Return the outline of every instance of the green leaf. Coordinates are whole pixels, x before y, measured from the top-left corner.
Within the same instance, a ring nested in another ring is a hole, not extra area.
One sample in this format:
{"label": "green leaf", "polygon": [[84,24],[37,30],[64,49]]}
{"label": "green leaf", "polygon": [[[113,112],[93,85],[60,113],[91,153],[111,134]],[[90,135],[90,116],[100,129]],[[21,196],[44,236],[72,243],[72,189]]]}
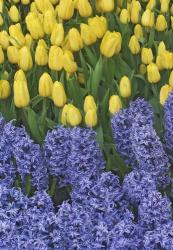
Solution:
{"label": "green leaf", "polygon": [[92,86],[91,85],[92,90],[92,94],[97,101],[98,94],[98,90],[100,82],[102,78],[103,68],[103,59],[101,55],[96,65],[93,73],[91,82]]}
{"label": "green leaf", "polygon": [[115,65],[115,76],[119,79],[125,75],[129,77],[130,78],[132,71],[128,64],[118,55],[117,56],[116,55],[114,59]]}

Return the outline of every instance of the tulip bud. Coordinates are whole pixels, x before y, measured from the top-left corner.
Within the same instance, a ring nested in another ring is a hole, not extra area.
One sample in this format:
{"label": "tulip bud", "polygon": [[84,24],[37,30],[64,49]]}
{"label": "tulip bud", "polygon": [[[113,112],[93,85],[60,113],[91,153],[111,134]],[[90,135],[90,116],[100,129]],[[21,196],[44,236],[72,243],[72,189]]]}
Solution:
{"label": "tulip bud", "polygon": [[136,24],[140,21],[139,20],[141,8],[141,6],[139,1],[134,1],[133,3],[132,1],[131,12],[131,22],[135,24]]}
{"label": "tulip bud", "polygon": [[117,95],[112,95],[109,100],[109,109],[110,113],[114,115],[115,113],[119,111],[122,107],[122,103],[120,97]]}
{"label": "tulip bud", "polygon": [[120,81],[120,88],[119,86],[120,95],[125,98],[127,98],[131,96],[131,83],[128,77],[127,76],[123,76]]}
{"label": "tulip bud", "polygon": [[10,85],[8,81],[6,80],[0,80],[0,99],[7,99],[10,95]]}
{"label": "tulip bud", "polygon": [[69,125],[73,126],[77,126],[81,123],[82,119],[81,113],[80,113],[79,109],[75,107],[76,106],[70,104],[67,110],[67,121],[69,124]]}
{"label": "tulip bud", "polygon": [[32,12],[36,14],[40,13],[39,12],[38,10],[35,2],[32,2],[30,6],[30,12]]}
{"label": "tulip bud", "polygon": [[161,4],[161,5],[160,11],[163,13],[167,13],[169,10],[169,6],[170,0],[160,0]]}
{"label": "tulip bud", "polygon": [[91,28],[97,37],[98,38],[102,38],[104,35],[107,29],[107,21],[105,17],[101,16],[102,17],[97,16],[96,17],[90,18],[88,19],[88,23]]}
{"label": "tulip bud", "polygon": [[92,15],[92,9],[90,4],[88,0],[78,0],[78,2],[77,6],[80,16],[84,17],[88,17]]}
{"label": "tulip bud", "polygon": [[26,34],[25,37],[25,45],[30,49],[32,45],[33,41],[33,40],[30,34]]}
{"label": "tulip bud", "polygon": [[64,31],[63,24],[61,23],[57,24],[55,24],[51,34],[51,39],[50,37],[51,41],[51,44],[54,45],[60,46],[62,43],[64,39]]}
{"label": "tulip bud", "polygon": [[27,15],[26,20],[25,18],[27,28],[31,35],[33,39],[39,39],[44,37],[44,33],[43,26],[39,18],[38,19],[38,15],[32,12],[31,12]]}
{"label": "tulip bud", "polygon": [[156,64],[158,68],[159,72],[160,71],[164,69],[162,60],[162,56],[160,55],[159,54],[156,58]]}
{"label": "tulip bud", "polygon": [[10,18],[12,22],[19,22],[20,18],[20,14],[16,6],[15,5],[11,6],[11,7],[8,14],[9,14]]}
{"label": "tulip bud", "polygon": [[75,28],[71,28],[69,31],[68,36],[71,50],[74,51],[79,51],[83,46],[82,38],[81,37],[79,31]]}
{"label": "tulip bud", "polygon": [[136,24],[134,28],[134,35],[138,38],[136,39],[141,39],[143,37],[143,33],[142,26],[140,24]]}
{"label": "tulip bud", "polygon": [[169,79],[169,84],[172,88],[173,86],[173,71],[171,71]]}
{"label": "tulip bud", "polygon": [[67,115],[69,107],[70,104],[65,104],[62,110],[61,117],[61,122],[63,125],[67,125]]}
{"label": "tulip bud", "polygon": [[153,54],[151,48],[142,48],[141,55],[141,59],[142,63],[146,64],[150,64],[153,60]]}
{"label": "tulip bud", "polygon": [[148,9],[153,10],[156,5],[156,0],[149,0],[148,5],[147,3],[146,9]]}
{"label": "tulip bud", "polygon": [[145,75],[146,71],[147,73],[147,68],[145,64],[141,64],[140,63],[139,72],[141,75]]}
{"label": "tulip bud", "polygon": [[7,55],[9,62],[13,64],[17,64],[19,59],[19,49],[17,47],[13,46],[9,46],[7,49]]}
{"label": "tulip bud", "polygon": [[58,15],[61,19],[65,20],[69,20],[73,15],[74,13],[74,2],[71,0],[60,0],[60,2],[58,6]]}
{"label": "tulip bud", "polygon": [[30,99],[29,93],[26,81],[18,80],[15,81],[14,82],[13,88],[14,92],[14,102],[15,106],[19,108],[23,108],[29,105]]}
{"label": "tulip bud", "polygon": [[114,0],[100,0],[100,7],[103,13],[104,12],[109,12],[113,11],[115,6],[114,5]]}
{"label": "tulip bud", "polygon": [[162,65],[164,69],[172,69],[173,67],[173,53],[165,50],[161,55]]}
{"label": "tulip bud", "polygon": [[50,35],[52,33],[54,26],[56,23],[55,13],[50,10],[49,10],[44,13],[43,26],[45,34]]}
{"label": "tulip bud", "polygon": [[45,74],[44,72],[40,78],[39,83],[39,95],[43,97],[48,97],[52,95],[53,82],[49,74],[45,72]]}
{"label": "tulip bud", "polygon": [[14,81],[19,81],[17,80],[22,81],[28,82],[27,81],[24,71],[20,69],[21,70],[16,71],[15,75],[14,76]]}
{"label": "tulip bud", "polygon": [[25,38],[21,29],[21,27],[19,23],[18,23],[14,25],[12,25],[9,27],[10,41],[12,44],[13,45],[19,48],[23,46],[24,46],[25,42]]}
{"label": "tulip bud", "polygon": [[19,51],[19,56],[18,63],[19,67],[25,71],[27,71],[31,69],[33,65],[32,57],[31,54],[30,49],[26,46],[22,47]]}
{"label": "tulip bud", "polygon": [[85,97],[84,104],[84,109],[85,113],[91,109],[95,109],[96,110],[97,109],[95,101],[93,96],[89,95]]}
{"label": "tulip bud", "polygon": [[48,64],[50,69],[53,70],[59,71],[62,70],[64,64],[63,53],[62,49],[59,47],[55,45],[54,45],[50,47],[49,53]]}
{"label": "tulip bud", "polygon": [[160,81],[160,75],[157,65],[153,63],[150,63],[147,67],[147,77],[149,82],[152,83],[158,83],[156,82]]}
{"label": "tulip bud", "polygon": [[127,9],[122,9],[120,15],[120,22],[124,24],[125,24],[129,23],[130,19],[130,17],[129,13]]}
{"label": "tulip bud", "polygon": [[0,46],[0,64],[4,63],[4,53],[2,49],[2,46]]}
{"label": "tulip bud", "polygon": [[141,20],[142,25],[145,27],[150,27],[150,28],[154,26],[154,14],[150,9],[146,9],[143,14]]}
{"label": "tulip bud", "polygon": [[163,105],[164,105],[164,104],[168,97],[170,92],[171,92],[172,88],[170,85],[166,84],[162,86],[160,90],[160,104]]}
{"label": "tulip bud", "polygon": [[4,30],[0,32],[0,45],[2,46],[3,50],[6,50],[8,48],[9,44],[9,37],[8,33]]}
{"label": "tulip bud", "polygon": [[134,34],[133,36],[131,36],[129,43],[129,48],[132,54],[134,54],[134,55],[139,53],[140,51],[140,45],[138,41],[138,40]]}
{"label": "tulip bud", "polygon": [[97,36],[96,38],[95,32],[94,34],[90,26],[86,24],[82,23],[80,26],[81,32],[81,37],[83,41],[86,45],[90,45],[96,42]]}
{"label": "tulip bud", "polygon": [[121,34],[118,32],[113,32],[107,31],[104,36],[101,43],[100,48],[101,53],[106,57],[109,57],[107,58],[114,56],[112,55],[117,54],[119,53],[121,49],[122,39]]}
{"label": "tulip bud", "polygon": [[35,57],[35,61],[37,65],[42,66],[46,65],[48,62],[48,56],[47,49],[43,45],[38,43],[37,48],[36,46]]}
{"label": "tulip bud", "polygon": [[87,111],[85,117],[85,124],[89,127],[95,127],[96,126],[98,121],[97,118],[97,113],[96,109],[91,109]]}
{"label": "tulip bud", "polygon": [[79,72],[78,75],[78,80],[80,84],[85,84],[85,78],[84,74]]}
{"label": "tulip bud", "polygon": [[67,99],[65,91],[62,83],[57,81],[53,84],[52,97],[53,101],[56,106],[59,107],[63,107],[67,101]]}
{"label": "tulip bud", "polygon": [[167,23],[165,17],[162,15],[158,15],[156,22],[156,30],[160,32],[165,30],[167,27]]}
{"label": "tulip bud", "polygon": [[73,73],[77,71],[77,65],[75,61],[74,60],[72,53],[70,51],[66,51],[64,52],[63,61],[63,66],[66,72],[71,73]]}

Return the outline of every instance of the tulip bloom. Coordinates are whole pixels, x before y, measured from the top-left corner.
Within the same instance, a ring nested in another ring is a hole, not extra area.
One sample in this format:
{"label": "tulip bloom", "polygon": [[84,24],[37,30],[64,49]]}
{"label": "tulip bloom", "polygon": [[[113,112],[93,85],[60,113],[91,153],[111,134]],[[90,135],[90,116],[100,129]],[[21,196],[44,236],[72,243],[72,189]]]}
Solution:
{"label": "tulip bloom", "polygon": [[63,85],[61,82],[56,81],[53,85],[52,93],[52,97],[54,104],[58,107],[62,107],[66,104],[67,100],[67,99]]}
{"label": "tulip bloom", "polygon": [[48,97],[52,95],[53,82],[49,74],[45,72],[45,74],[44,72],[40,78],[39,83],[39,95],[43,97]]}
{"label": "tulip bloom", "polygon": [[6,80],[0,80],[0,99],[7,99],[10,95],[10,93],[11,91],[9,82]]}
{"label": "tulip bloom", "polygon": [[70,47],[72,51],[79,51],[83,46],[82,38],[81,37],[79,31],[75,28],[71,28],[69,31],[68,36]]}
{"label": "tulip bloom", "polygon": [[64,64],[63,57],[63,52],[61,48],[55,45],[54,45],[50,47],[49,53],[48,64],[50,69],[58,71],[62,70]]}
{"label": "tulip bloom", "polygon": [[138,41],[138,40],[134,34],[133,36],[131,36],[129,43],[129,48],[132,54],[136,55],[137,54],[140,52],[140,45]]}
{"label": "tulip bloom", "polygon": [[118,32],[113,32],[107,31],[104,36],[101,43],[100,48],[101,53],[106,57],[108,57],[108,58],[113,56],[114,54],[118,54],[120,52],[121,48],[122,38],[120,33]]}
{"label": "tulip bloom", "polygon": [[114,115],[116,113],[122,108],[122,103],[120,97],[117,95],[112,95],[109,100],[109,109],[110,113]]}
{"label": "tulip bloom", "polygon": [[84,17],[88,17],[92,15],[92,8],[88,0],[78,0],[77,7],[77,8],[79,12],[80,16]]}
{"label": "tulip bloom", "polygon": [[90,18],[88,19],[88,23],[92,30],[95,34],[97,37],[98,38],[102,38],[104,35],[107,29],[107,21],[105,17],[101,16],[102,17],[97,16],[96,17]]}
{"label": "tulip bloom", "polygon": [[151,83],[158,83],[156,82],[160,81],[160,75],[157,65],[153,63],[150,63],[147,67],[147,73],[148,81]]}
{"label": "tulip bloom", "polygon": [[64,31],[63,24],[61,23],[57,24],[57,22],[54,26],[53,30],[52,31],[50,41],[51,39],[51,44],[54,45],[60,46],[62,43],[64,39]]}
{"label": "tulip bloom", "polygon": [[74,12],[74,2],[71,0],[60,0],[60,2],[58,6],[58,16],[64,20],[68,20],[73,16]]}
{"label": "tulip bloom", "polygon": [[26,81],[18,80],[15,81],[14,82],[13,88],[14,92],[14,102],[15,106],[19,108],[23,108],[29,105],[30,99],[29,93]]}
{"label": "tulip bloom", "polygon": [[153,54],[151,48],[142,48],[141,55],[141,59],[142,63],[146,64],[150,64],[153,60]]}
{"label": "tulip bloom", "polygon": [[78,126],[81,122],[82,121],[82,117],[80,112],[79,109],[74,106],[75,105],[70,104],[67,106],[69,106],[67,110],[67,120],[68,124],[74,127],[74,126]]}
{"label": "tulip bloom", "polygon": [[97,117],[97,113],[96,109],[90,109],[86,112],[85,119],[85,124],[90,127],[94,127],[96,126],[98,121]]}
{"label": "tulip bloom", "polygon": [[84,104],[84,111],[86,112],[91,109],[95,109],[96,110],[97,109],[95,101],[93,96],[89,95],[85,97]]}
{"label": "tulip bloom", "polygon": [[8,13],[12,22],[19,22],[20,18],[20,14],[16,6],[14,5],[12,6],[10,7],[12,8],[10,8]]}
{"label": "tulip bloom", "polygon": [[163,105],[164,105],[164,104],[168,97],[170,92],[171,92],[172,88],[170,85],[166,84],[162,86],[160,90],[160,104]]}
{"label": "tulip bloom", "polygon": [[19,59],[19,49],[17,47],[13,46],[9,46],[7,49],[7,55],[9,62],[13,64],[17,64]]}
{"label": "tulip bloom", "polygon": [[89,25],[83,23],[80,25],[81,33],[81,37],[83,41],[86,45],[90,45],[96,42],[97,37],[96,37],[95,33],[94,33]]}
{"label": "tulip bloom", "polygon": [[22,47],[19,51],[19,56],[18,63],[19,67],[25,71],[27,71],[31,69],[33,65],[32,57],[31,54],[30,49],[26,46]]}
{"label": "tulip bloom", "polygon": [[131,96],[131,83],[128,77],[126,76],[125,76],[121,78],[120,83],[120,89],[119,87],[120,94],[122,97],[127,98]]}

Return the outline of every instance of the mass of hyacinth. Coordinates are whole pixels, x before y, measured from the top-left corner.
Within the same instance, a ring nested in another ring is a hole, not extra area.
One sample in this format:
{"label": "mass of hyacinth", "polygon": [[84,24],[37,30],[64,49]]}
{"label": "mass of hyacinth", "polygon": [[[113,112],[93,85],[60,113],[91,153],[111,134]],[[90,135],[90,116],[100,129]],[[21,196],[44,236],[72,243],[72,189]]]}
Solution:
{"label": "mass of hyacinth", "polygon": [[0,250],[173,250],[173,0],[0,0]]}

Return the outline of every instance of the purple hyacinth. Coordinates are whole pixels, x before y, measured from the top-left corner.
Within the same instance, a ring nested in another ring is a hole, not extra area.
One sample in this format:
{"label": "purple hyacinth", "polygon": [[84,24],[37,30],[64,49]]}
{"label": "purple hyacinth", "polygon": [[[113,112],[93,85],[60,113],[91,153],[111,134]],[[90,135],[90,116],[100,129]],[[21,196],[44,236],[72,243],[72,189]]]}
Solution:
{"label": "purple hyacinth", "polygon": [[65,128],[61,126],[60,126],[47,133],[47,135],[45,139],[44,150],[45,157],[49,172],[53,176],[59,177],[64,176],[66,175],[66,171],[68,166],[67,163],[67,159],[71,149],[71,133],[70,135],[71,129],[69,128]]}
{"label": "purple hyacinth", "polygon": [[80,179],[84,177],[94,178],[98,175],[103,172],[103,170],[105,167],[105,161],[104,161],[102,153],[97,142],[96,141],[96,133],[91,129],[76,127],[71,130],[71,148],[67,163],[68,165],[67,172],[67,176],[69,180],[69,183],[74,184]]}
{"label": "purple hyacinth", "polygon": [[129,136],[131,132],[132,126],[133,123],[137,114],[144,114],[146,118],[146,122],[152,124],[153,120],[153,112],[151,106],[143,99],[137,99],[131,103],[129,108],[120,110],[112,119],[111,123],[112,127],[113,138],[115,143],[116,148],[118,152],[124,160],[126,164],[132,167],[136,167],[137,163],[131,144],[131,142]]}
{"label": "purple hyacinth", "polygon": [[164,115],[163,119],[164,125],[164,134],[163,138],[164,146],[166,152],[169,158],[171,165],[173,162],[173,92],[171,92],[167,100],[164,105]]}
{"label": "purple hyacinth", "polygon": [[166,196],[164,197],[162,197],[161,193],[156,191],[151,191],[141,202],[138,209],[139,221],[139,225],[140,223],[141,227],[146,229],[147,230],[153,230],[157,228],[157,226],[162,225],[160,224],[166,223],[171,220],[172,216],[171,202],[170,201]]}
{"label": "purple hyacinth", "polygon": [[143,198],[147,197],[148,193],[154,190],[156,190],[156,186],[154,181],[151,177],[146,171],[136,169],[134,170],[125,176],[123,184],[123,191],[125,192],[127,200],[129,200],[131,204],[136,206],[137,205],[143,200]]}
{"label": "purple hyacinth", "polygon": [[135,155],[135,157],[138,163],[138,169],[143,170],[150,174],[150,175],[154,180],[157,186],[159,187],[163,187],[169,184],[170,182],[169,164],[167,156],[163,148],[163,146],[152,125],[147,123],[146,117],[142,116],[143,115],[139,115],[135,118],[135,122],[133,123],[131,132],[130,137],[132,145],[132,148]]}
{"label": "purple hyacinth", "polygon": [[146,250],[154,250],[158,249],[171,250],[173,249],[173,221],[170,221],[165,224],[159,225],[155,230],[146,232],[144,236],[144,240],[143,242],[144,246],[143,249]]}

